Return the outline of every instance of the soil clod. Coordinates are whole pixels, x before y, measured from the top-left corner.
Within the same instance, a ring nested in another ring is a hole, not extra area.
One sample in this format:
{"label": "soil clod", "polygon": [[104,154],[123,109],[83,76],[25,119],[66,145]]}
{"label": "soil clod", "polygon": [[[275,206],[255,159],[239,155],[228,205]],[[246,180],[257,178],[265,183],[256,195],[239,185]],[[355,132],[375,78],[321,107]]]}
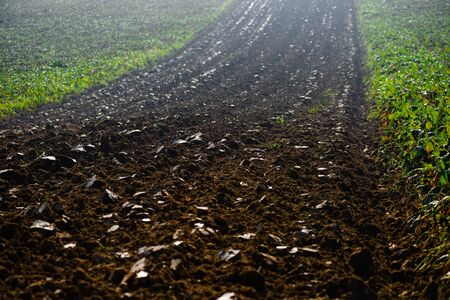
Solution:
{"label": "soil clod", "polygon": [[355,274],[360,276],[366,278],[373,274],[375,270],[375,267],[371,252],[366,248],[362,248],[355,250],[351,255],[348,261],[348,263],[352,268]]}

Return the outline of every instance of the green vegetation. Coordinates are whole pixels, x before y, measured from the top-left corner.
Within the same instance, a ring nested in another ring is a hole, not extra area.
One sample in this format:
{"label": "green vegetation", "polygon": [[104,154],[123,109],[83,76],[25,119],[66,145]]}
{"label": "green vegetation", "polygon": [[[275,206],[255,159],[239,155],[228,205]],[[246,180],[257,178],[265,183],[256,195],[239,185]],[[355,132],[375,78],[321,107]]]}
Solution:
{"label": "green vegetation", "polygon": [[335,91],[331,88],[328,88],[321,94],[325,97],[330,98],[335,96],[336,95]]}
{"label": "green vegetation", "polygon": [[322,108],[322,106],[323,105],[320,104],[316,105],[309,107],[307,111],[308,111],[309,114],[318,114]]}
{"label": "green vegetation", "polygon": [[381,118],[384,133],[382,153],[388,158],[391,166],[398,170],[400,186],[407,187],[414,187],[413,197],[420,200],[423,209],[420,215],[410,221],[414,225],[421,224],[422,232],[417,242],[427,249],[429,256],[416,268],[420,271],[425,271],[432,267],[441,267],[449,262],[450,182],[450,114],[449,75],[450,49],[448,43],[450,24],[450,2],[443,0],[400,0],[394,1],[362,0],[360,8],[363,40],[367,49],[367,64],[370,70],[369,85],[369,98],[375,101],[374,115]]}
{"label": "green vegetation", "polygon": [[336,92],[332,89],[331,88],[327,88],[327,89],[323,91],[321,96],[318,100],[314,102],[314,104],[309,107],[308,106],[307,113],[310,114],[317,114],[319,113],[328,107],[332,99],[332,98],[336,96]]}
{"label": "green vegetation", "polygon": [[276,119],[276,123],[280,126],[284,126],[285,125],[285,121],[284,116],[278,116]]}
{"label": "green vegetation", "polygon": [[277,138],[272,142],[267,145],[267,149],[270,150],[279,150],[284,145],[288,145],[290,142],[290,140],[286,138]]}
{"label": "green vegetation", "polygon": [[80,92],[91,86],[108,82],[133,69],[142,67],[182,47],[198,32],[203,29],[231,4],[233,0],[198,0],[194,1],[178,0],[133,0],[127,1],[109,0],[92,1],[88,0],[46,0],[38,1],[16,0],[7,0],[0,3],[0,116],[35,107],[43,103],[58,101],[68,94]]}
{"label": "green vegetation", "polygon": [[282,146],[278,143],[274,142],[275,143],[271,143],[267,146],[268,150],[277,150]]}

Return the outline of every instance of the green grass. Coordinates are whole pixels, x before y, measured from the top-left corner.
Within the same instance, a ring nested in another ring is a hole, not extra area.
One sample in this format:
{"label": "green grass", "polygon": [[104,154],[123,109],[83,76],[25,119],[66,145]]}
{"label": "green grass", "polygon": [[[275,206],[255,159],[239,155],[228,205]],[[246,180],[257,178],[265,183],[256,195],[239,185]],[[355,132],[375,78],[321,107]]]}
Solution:
{"label": "green grass", "polygon": [[231,4],[233,0],[131,0],[127,1],[111,0],[92,1],[88,0],[45,0],[39,1],[17,0],[4,0],[0,4],[0,116],[8,115],[21,110],[32,109],[44,103],[59,101],[67,94],[80,92],[94,85],[106,83],[134,69],[142,67],[182,47],[198,32],[208,25]]}
{"label": "green grass", "polygon": [[399,171],[399,183],[405,187],[413,187],[415,197],[423,208],[418,218],[414,220],[416,224],[421,223],[424,229],[417,241],[422,245],[429,248],[429,254],[422,264],[418,266],[418,270],[425,271],[436,264],[442,266],[450,261],[443,256],[449,252],[450,192],[450,97],[449,92],[450,76],[450,49],[448,44],[450,25],[450,2],[443,0],[398,0],[394,1],[362,0],[360,4],[360,15],[363,40],[367,49],[367,65],[370,71],[368,80],[369,92],[369,99],[374,100],[376,105],[373,115],[381,119],[384,132],[382,153],[389,159],[390,166]]}

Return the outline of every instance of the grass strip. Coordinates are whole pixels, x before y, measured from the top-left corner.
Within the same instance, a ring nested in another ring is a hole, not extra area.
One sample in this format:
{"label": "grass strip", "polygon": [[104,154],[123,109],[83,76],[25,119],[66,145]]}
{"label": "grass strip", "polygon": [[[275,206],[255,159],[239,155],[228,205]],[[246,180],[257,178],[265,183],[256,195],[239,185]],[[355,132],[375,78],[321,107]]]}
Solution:
{"label": "grass strip", "polygon": [[[369,99],[374,100],[373,116],[381,119],[381,126],[384,133],[381,152],[387,160],[389,165],[398,174],[399,186],[405,189],[413,187],[412,199],[416,199],[421,211],[410,220],[411,227],[420,228],[417,243],[421,245],[427,255],[417,267],[418,271],[426,272],[434,268],[444,268],[449,265],[450,209],[450,114],[449,75],[450,49],[448,43],[450,24],[450,2],[443,0],[398,0],[394,1],[360,0],[361,33],[367,52],[367,66],[370,74],[367,79]],[[441,279],[450,281],[450,272]]]}
{"label": "grass strip", "polygon": [[174,0],[163,1],[155,0],[132,0],[128,1],[110,0],[89,1],[53,0],[33,1],[18,0],[4,2],[0,4],[0,95],[0,117],[13,114],[19,111],[32,109],[45,103],[61,101],[67,94],[81,92],[92,86],[107,83],[134,69],[143,67],[183,47],[199,32],[208,27],[234,0],[200,0],[196,1]]}

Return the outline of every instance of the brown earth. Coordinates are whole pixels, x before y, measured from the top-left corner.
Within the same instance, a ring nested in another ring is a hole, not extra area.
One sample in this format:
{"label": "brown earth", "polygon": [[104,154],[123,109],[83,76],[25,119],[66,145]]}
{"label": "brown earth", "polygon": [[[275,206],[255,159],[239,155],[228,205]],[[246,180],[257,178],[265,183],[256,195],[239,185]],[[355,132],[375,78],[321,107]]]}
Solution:
{"label": "brown earth", "polygon": [[376,125],[366,121],[367,106],[363,98],[361,52],[353,0],[240,0],[215,26],[204,32],[184,50],[154,66],[128,75],[107,86],[93,89],[79,96],[71,96],[62,104],[46,106],[0,122],[0,293],[5,298],[165,298],[196,299],[207,298],[238,299],[327,298],[368,299],[407,298],[411,299],[444,297],[448,291],[431,280],[434,276],[418,274],[413,270],[420,257],[411,236],[407,234],[408,209],[400,205],[401,195],[388,193],[390,186],[384,181],[380,162],[376,158]]}

